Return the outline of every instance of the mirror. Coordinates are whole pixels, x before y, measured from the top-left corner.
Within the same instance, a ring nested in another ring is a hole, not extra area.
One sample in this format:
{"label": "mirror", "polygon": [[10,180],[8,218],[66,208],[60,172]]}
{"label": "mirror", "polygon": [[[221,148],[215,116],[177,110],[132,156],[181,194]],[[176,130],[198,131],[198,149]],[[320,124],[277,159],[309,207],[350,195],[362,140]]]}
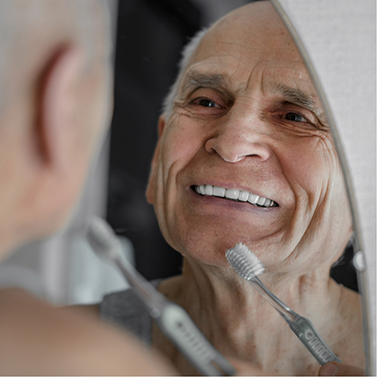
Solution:
{"label": "mirror", "polygon": [[[375,126],[376,103],[375,70],[375,3],[367,0],[360,8],[352,1],[328,1],[326,5],[317,3],[307,4],[303,7],[301,2],[286,0],[271,0],[290,31],[305,60],[313,80],[325,106],[342,164],[349,198],[352,208],[353,224],[355,237],[354,248],[354,264],[357,270],[359,290],[362,294],[364,345],[366,356],[366,375],[376,375],[375,360],[376,308],[375,257],[375,233],[376,229],[375,214],[376,171],[375,162],[376,149]],[[361,128],[354,128],[356,123],[365,125]],[[332,35],[331,41],[325,36]],[[363,56],[362,62],[358,57]]]}
{"label": "mirror", "polygon": [[[152,157],[153,149],[156,142],[156,132],[151,130],[160,112],[159,101],[166,93],[167,87],[173,83],[176,70],[166,68],[174,66],[179,59],[179,51],[187,41],[187,36],[192,37],[203,24],[199,19],[201,6],[207,1],[181,2],[180,7],[169,6],[167,2],[153,3],[147,1],[132,5],[121,2],[118,27],[117,68],[126,79],[116,82],[116,90],[121,97],[116,98],[112,140],[119,148],[112,148],[110,159],[114,163],[110,165],[109,221],[120,233],[132,239],[136,250],[136,265],[143,275],[150,279],[159,278],[166,278],[180,273],[180,255],[170,248],[165,248],[162,241],[152,237],[156,223],[152,226],[154,216],[151,207],[146,206],[143,201],[144,189],[149,171],[149,161]],[[362,278],[358,277],[358,284],[352,262],[354,251],[349,248],[342,263],[333,268],[331,274],[340,283],[352,289],[357,289],[363,286]],[[333,113],[329,111],[327,102],[321,97],[330,127],[333,127],[332,122]],[[356,230],[354,246],[356,251],[361,250],[360,238]],[[273,2],[291,32],[290,26],[277,2]],[[149,37],[144,39],[142,33],[136,33],[142,41],[135,37],[135,30],[141,30]],[[220,350],[226,355],[229,350],[223,345],[219,345]],[[321,94],[321,88],[314,79],[317,93]],[[144,24],[149,25],[154,32],[141,28]],[[174,260],[175,266],[168,268],[168,262]],[[294,3],[290,3],[290,10],[299,7]],[[300,13],[294,13],[294,19],[301,19]],[[135,127],[124,127],[125,121],[131,124]],[[148,128],[148,132],[140,131],[140,126]],[[311,65],[305,60],[312,77]],[[306,4],[301,11],[309,13]],[[140,161],[148,161],[147,169]],[[302,56],[304,51],[296,40]],[[155,88],[155,94],[151,95],[151,88]],[[354,219],[354,227],[357,231],[358,226]],[[129,145],[125,148],[126,140],[130,140]],[[143,14],[142,20],[135,16]],[[243,4],[233,4],[234,8]],[[126,92],[124,88],[134,88]],[[165,43],[157,44],[162,39]],[[128,169],[123,168],[128,162]],[[359,339],[361,334],[355,334]],[[136,129],[136,134],[131,135]]]}

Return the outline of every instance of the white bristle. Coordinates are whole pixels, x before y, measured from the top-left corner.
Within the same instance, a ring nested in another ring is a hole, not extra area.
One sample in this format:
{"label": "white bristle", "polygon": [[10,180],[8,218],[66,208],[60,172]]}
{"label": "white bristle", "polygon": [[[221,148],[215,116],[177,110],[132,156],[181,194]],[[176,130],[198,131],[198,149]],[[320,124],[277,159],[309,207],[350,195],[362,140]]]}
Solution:
{"label": "white bristle", "polygon": [[104,220],[98,217],[93,217],[90,221],[87,232],[87,239],[89,243],[93,249],[99,256],[107,258],[113,259],[118,256],[119,250],[118,239],[117,239],[113,230]]}
{"label": "white bristle", "polygon": [[255,254],[251,252],[249,248],[245,245],[239,242],[234,248],[230,249],[226,252],[226,257],[228,261],[235,271],[245,280],[249,280],[258,275],[262,274],[264,270],[264,266],[263,265]]}

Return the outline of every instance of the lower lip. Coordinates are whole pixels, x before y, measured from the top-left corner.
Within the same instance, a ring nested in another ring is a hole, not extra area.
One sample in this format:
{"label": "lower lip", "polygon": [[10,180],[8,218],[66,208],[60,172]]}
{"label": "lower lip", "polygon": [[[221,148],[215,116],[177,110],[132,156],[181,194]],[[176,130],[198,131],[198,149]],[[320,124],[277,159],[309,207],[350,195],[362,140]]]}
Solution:
{"label": "lower lip", "polygon": [[221,197],[206,195],[201,195],[197,193],[191,188],[189,190],[190,194],[195,200],[199,200],[202,205],[211,205],[232,208],[239,210],[244,211],[263,214],[268,213],[274,212],[280,207],[261,207],[251,204],[247,202],[238,201]]}

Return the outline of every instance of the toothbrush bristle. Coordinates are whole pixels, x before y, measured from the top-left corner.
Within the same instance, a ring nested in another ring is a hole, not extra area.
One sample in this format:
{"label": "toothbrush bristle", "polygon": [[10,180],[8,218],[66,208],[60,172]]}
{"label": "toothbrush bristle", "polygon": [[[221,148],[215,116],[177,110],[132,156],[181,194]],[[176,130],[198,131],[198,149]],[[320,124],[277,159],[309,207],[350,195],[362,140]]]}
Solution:
{"label": "toothbrush bristle", "polygon": [[98,217],[93,217],[90,221],[87,231],[87,239],[89,243],[93,249],[98,255],[102,257],[113,258],[117,252],[117,246],[115,243],[116,240],[115,235],[111,227],[102,219]]}
{"label": "toothbrush bristle", "polygon": [[264,270],[264,266],[263,265],[255,254],[251,252],[249,248],[245,245],[239,242],[234,248],[230,249],[226,252],[226,257],[228,261],[235,271],[245,280],[249,280],[258,275],[262,274]]}

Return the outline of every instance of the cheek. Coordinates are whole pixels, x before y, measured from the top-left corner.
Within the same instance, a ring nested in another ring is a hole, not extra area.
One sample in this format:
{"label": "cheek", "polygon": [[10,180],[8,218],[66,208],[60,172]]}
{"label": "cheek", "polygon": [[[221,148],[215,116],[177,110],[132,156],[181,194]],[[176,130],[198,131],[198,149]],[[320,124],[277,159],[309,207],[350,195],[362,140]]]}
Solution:
{"label": "cheek", "polygon": [[164,167],[164,181],[166,182],[169,175],[175,175],[189,163],[203,146],[205,137],[201,126],[190,120],[186,117],[177,115],[166,126],[163,133],[161,141],[161,160],[160,164]]}
{"label": "cheek", "polygon": [[323,195],[330,184],[333,176],[339,177],[339,165],[335,149],[330,140],[326,137],[302,137],[284,145],[285,147],[277,151],[283,172],[294,192],[296,197],[304,194],[309,202],[317,201],[321,195]]}
{"label": "cheek", "polygon": [[296,220],[292,225],[291,233],[292,239],[297,239],[297,245],[291,256],[296,258],[298,254],[302,263],[310,267],[316,266],[328,260],[333,263],[350,235],[351,220],[346,192],[344,186],[342,173],[335,148],[329,138],[307,138],[300,142],[296,142],[294,147],[287,149],[282,155],[280,160],[284,168],[284,172],[291,186],[296,198]]}
{"label": "cheek", "polygon": [[173,247],[177,248],[177,245],[172,245],[172,236],[177,232],[173,230],[179,221],[177,220],[182,212],[181,203],[181,189],[179,179],[180,175],[195,157],[195,156],[202,147],[204,138],[200,126],[192,124],[184,116],[174,116],[166,125],[160,140],[160,152],[159,159],[157,164],[155,182],[155,198],[157,199],[154,204],[156,213],[160,227],[166,239]]}

